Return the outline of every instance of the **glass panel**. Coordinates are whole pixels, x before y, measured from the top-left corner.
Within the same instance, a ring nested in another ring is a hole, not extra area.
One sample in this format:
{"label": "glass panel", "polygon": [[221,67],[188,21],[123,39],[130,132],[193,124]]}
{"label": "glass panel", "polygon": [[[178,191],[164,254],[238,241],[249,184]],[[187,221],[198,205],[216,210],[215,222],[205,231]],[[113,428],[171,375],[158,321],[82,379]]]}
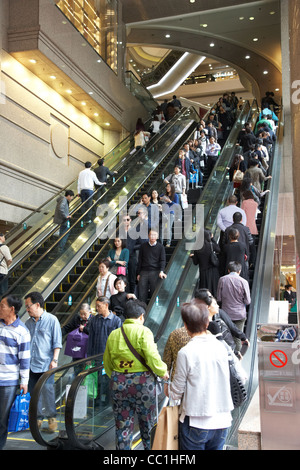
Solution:
{"label": "glass panel", "polygon": [[[63,196],[67,188],[73,191],[77,195],[77,178],[67,186],[25,219],[17,226],[10,231],[6,238],[10,248],[13,258],[13,262],[12,267],[16,265],[23,257],[25,253],[29,252],[34,248],[50,234],[56,230],[57,225],[53,223],[53,217],[58,197]],[[130,152],[134,146],[134,141],[133,134],[131,134],[105,156],[105,165],[112,170],[121,171],[125,158],[130,158]],[[80,198],[74,198],[70,205],[70,213],[72,214],[79,206],[81,202]]]}
{"label": "glass panel", "polygon": [[61,0],[56,3],[58,7],[68,19],[110,67],[117,74],[118,60],[117,47],[118,42],[117,31],[118,21],[117,0]]}

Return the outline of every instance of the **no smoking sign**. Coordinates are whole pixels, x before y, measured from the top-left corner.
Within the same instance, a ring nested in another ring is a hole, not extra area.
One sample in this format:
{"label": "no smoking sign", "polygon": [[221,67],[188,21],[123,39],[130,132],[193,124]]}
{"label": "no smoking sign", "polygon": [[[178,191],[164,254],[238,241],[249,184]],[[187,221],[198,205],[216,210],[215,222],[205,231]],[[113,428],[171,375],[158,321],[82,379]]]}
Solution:
{"label": "no smoking sign", "polygon": [[279,350],[274,350],[270,355],[270,360],[271,364],[275,367],[280,368],[284,367],[287,363],[288,359],[286,354],[283,351]]}

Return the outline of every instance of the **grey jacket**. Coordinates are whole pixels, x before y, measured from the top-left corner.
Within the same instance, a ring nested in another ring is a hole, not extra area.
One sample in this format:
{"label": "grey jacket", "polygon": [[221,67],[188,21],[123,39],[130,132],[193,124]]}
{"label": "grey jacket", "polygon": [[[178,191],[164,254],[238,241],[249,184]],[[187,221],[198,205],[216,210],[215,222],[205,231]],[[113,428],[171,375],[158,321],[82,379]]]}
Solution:
{"label": "grey jacket", "polygon": [[69,215],[69,206],[68,201],[65,196],[61,196],[57,201],[56,210],[55,208],[54,220],[53,218],[54,223],[61,224],[66,221],[66,220]]}

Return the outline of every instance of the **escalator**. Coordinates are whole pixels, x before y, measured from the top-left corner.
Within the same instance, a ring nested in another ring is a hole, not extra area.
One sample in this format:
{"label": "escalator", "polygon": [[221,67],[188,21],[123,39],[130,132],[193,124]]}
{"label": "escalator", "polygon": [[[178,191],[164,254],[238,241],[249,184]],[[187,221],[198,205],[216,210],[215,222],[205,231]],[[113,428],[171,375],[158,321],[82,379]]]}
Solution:
{"label": "escalator", "polygon": [[[60,367],[57,371],[57,379],[55,383],[55,393],[60,425],[58,434],[49,434],[43,427],[39,429],[37,425],[37,403],[54,372],[46,372],[40,380],[32,395],[30,417],[30,427],[35,440],[43,446],[54,449],[58,446],[74,448],[97,448],[114,449],[114,422],[110,407],[101,408],[95,401],[92,395],[87,402],[82,394],[85,378],[95,371],[99,371],[99,367],[80,373],[74,380],[72,364],[67,364]],[[169,333],[181,325],[180,308],[180,303],[188,301],[192,294],[197,277],[197,273],[191,263],[185,246],[187,238],[174,242],[174,245],[166,271],[169,276],[159,284],[150,302],[146,317],[145,323],[152,331],[158,344],[161,353]],[[219,161],[210,176],[199,201],[204,205],[206,225],[213,224],[220,208],[224,203],[231,189],[227,174],[227,166],[232,160],[236,152],[235,145],[239,131],[245,121],[257,111],[252,109],[246,104],[238,119],[221,154]],[[85,364],[94,358],[80,360],[78,364]],[[66,386],[71,383],[67,398],[65,398]],[[85,400],[83,404],[79,404],[81,399]],[[86,297],[86,291],[80,302]],[[93,284],[90,292],[94,291]],[[73,315],[77,309],[73,308],[73,309]]]}
{"label": "escalator", "polygon": [[[52,222],[57,200],[60,196],[64,196],[66,189],[73,190],[74,194],[77,194],[77,178],[52,197],[21,222],[10,230],[6,236],[6,240],[13,258],[12,264],[9,270],[10,278],[9,285],[12,285],[20,274],[19,269],[26,261],[27,257],[31,256],[31,262],[37,259],[38,255],[36,251],[46,249],[53,243],[53,240],[57,241],[57,235],[55,238],[58,226]],[[114,181],[126,176],[127,167],[133,157],[134,147],[134,137],[133,133],[128,136],[105,156],[105,163],[111,170],[118,171],[117,176],[109,179],[108,188],[116,182]],[[75,197],[70,204],[70,213],[73,218],[79,216],[79,206],[83,210],[80,197]],[[157,145],[159,140],[179,116],[179,114],[170,121],[164,129],[162,129],[159,135],[155,136],[150,140],[149,145]],[[145,123],[146,130],[150,124],[151,119]],[[103,192],[99,192],[99,199],[102,193]]]}
{"label": "escalator", "polygon": [[[162,173],[168,174],[173,172],[174,160],[175,153],[192,133],[199,118],[197,114],[191,107],[178,115],[177,119],[173,120],[160,137],[145,150],[143,149],[134,153],[122,170],[122,174],[99,198],[95,194],[92,207],[84,213],[81,212],[82,206],[78,208],[78,218],[71,226],[69,230],[69,237],[65,252],[60,256],[56,251],[58,240],[47,249],[43,251],[35,262],[29,262],[29,267],[19,276],[17,280],[9,289],[16,295],[23,297],[30,291],[36,290],[42,293],[47,302],[47,310],[52,312],[58,303],[63,308],[58,311],[65,315],[64,307],[69,306],[70,301],[69,297],[72,295],[72,306],[76,305],[76,298],[87,290],[92,280],[97,278],[97,261],[107,252],[108,242],[105,232],[117,219],[120,211],[125,210],[128,202],[132,205],[138,202],[141,195],[141,191],[150,190],[152,185],[156,187],[162,182]],[[87,217],[92,220],[92,224],[82,225],[83,220]],[[66,294],[72,286],[72,294]],[[20,313],[21,317],[26,313],[23,309]],[[79,281],[74,285],[75,281],[80,277]],[[57,308],[55,312],[59,317]],[[78,289],[76,293],[74,286]]]}

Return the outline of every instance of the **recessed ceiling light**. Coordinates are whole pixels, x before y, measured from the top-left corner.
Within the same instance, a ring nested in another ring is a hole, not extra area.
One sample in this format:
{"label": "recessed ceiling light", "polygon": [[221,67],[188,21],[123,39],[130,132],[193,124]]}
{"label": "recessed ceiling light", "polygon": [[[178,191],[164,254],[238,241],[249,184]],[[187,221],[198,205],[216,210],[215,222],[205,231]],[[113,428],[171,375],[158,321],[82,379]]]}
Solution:
{"label": "recessed ceiling light", "polygon": [[279,88],[276,88],[275,91],[279,91]]}
{"label": "recessed ceiling light", "polygon": [[106,126],[110,126],[110,123],[108,122],[105,123]]}
{"label": "recessed ceiling light", "polygon": [[253,41],[256,42],[258,41],[258,38],[253,38]]}
{"label": "recessed ceiling light", "polygon": [[273,11],[269,11],[271,12],[268,14],[273,15],[277,12]]}
{"label": "recessed ceiling light", "polygon": [[84,101],[80,103],[84,106],[86,105],[86,102],[85,103]]}
{"label": "recessed ceiling light", "polygon": [[101,61],[101,59],[98,59],[97,62],[100,63]]}
{"label": "recessed ceiling light", "polygon": [[34,64],[37,62],[35,59],[30,59],[29,61]]}
{"label": "recessed ceiling light", "polygon": [[210,47],[214,47],[216,45],[214,43],[210,43]]}
{"label": "recessed ceiling light", "polygon": [[89,95],[92,95],[94,93],[91,91],[90,90]]}
{"label": "recessed ceiling light", "polygon": [[246,55],[245,58],[246,59],[250,59],[250,55]]}
{"label": "recessed ceiling light", "polygon": [[73,92],[69,89],[68,89],[65,91],[69,94],[71,94]]}
{"label": "recessed ceiling light", "polygon": [[166,34],[165,36],[166,38],[170,38],[170,34]]}
{"label": "recessed ceiling light", "polygon": [[268,74],[268,71],[266,70],[262,72],[264,73],[262,74]]}
{"label": "recessed ceiling light", "polygon": [[96,117],[100,115],[98,113],[94,113],[94,117],[95,115]]}
{"label": "recessed ceiling light", "polygon": [[256,18],[253,17],[249,17],[249,20],[252,21]]}
{"label": "recessed ceiling light", "polygon": [[205,23],[206,24],[200,24],[200,28],[201,27],[205,28],[209,25]]}
{"label": "recessed ceiling light", "polygon": [[239,20],[244,20],[244,17],[239,17]]}
{"label": "recessed ceiling light", "polygon": [[50,75],[50,78],[54,80],[56,79],[56,76],[54,75]]}

